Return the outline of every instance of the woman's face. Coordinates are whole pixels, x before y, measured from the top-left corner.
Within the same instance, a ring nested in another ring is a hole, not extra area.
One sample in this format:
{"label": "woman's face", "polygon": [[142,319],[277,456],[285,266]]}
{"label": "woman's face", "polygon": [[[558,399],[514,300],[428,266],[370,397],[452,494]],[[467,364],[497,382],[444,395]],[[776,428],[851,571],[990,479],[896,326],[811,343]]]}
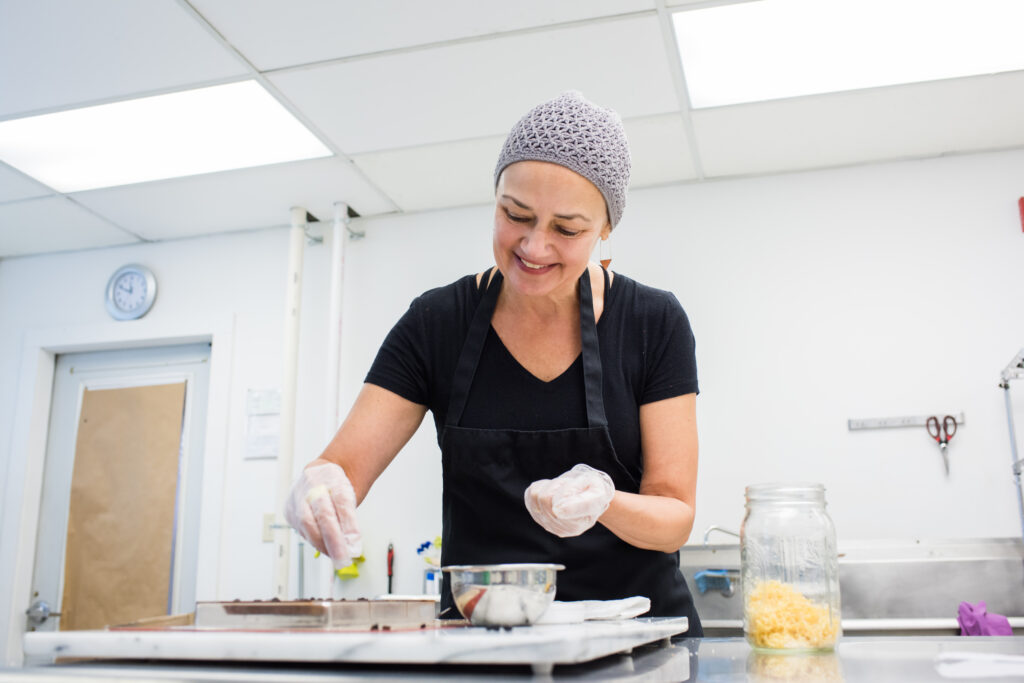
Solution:
{"label": "woman's face", "polygon": [[530,296],[559,296],[575,293],[576,282],[586,268],[597,240],[611,231],[606,206],[601,192],[586,178],[560,165],[538,161],[521,161],[510,165],[502,172],[497,185],[493,248],[497,265],[510,285],[519,293]]}

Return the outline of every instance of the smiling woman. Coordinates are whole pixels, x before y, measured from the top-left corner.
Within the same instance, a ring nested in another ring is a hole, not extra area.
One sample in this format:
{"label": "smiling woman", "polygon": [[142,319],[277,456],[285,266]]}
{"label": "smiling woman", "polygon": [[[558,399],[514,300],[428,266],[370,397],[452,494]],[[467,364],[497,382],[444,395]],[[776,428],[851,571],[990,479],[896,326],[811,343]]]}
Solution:
{"label": "smiling woman", "polygon": [[[589,260],[598,240],[607,238],[623,215],[630,168],[628,144],[618,115],[570,92],[535,107],[512,128],[496,164],[493,251],[496,266],[420,295],[386,338],[349,415],[321,457],[309,464],[293,491],[287,514],[290,523],[341,568],[361,551],[356,509],[374,482],[416,430],[428,409],[433,413],[443,465],[442,565],[550,563],[565,565],[558,579],[558,600],[608,600],[642,595],[650,599],[652,616],[687,616],[690,636],[703,635],[677,556],[693,526],[697,461],[695,410],[697,383],[693,333],[675,296],[611,273]],[[442,592],[442,609],[456,617],[447,575]]]}

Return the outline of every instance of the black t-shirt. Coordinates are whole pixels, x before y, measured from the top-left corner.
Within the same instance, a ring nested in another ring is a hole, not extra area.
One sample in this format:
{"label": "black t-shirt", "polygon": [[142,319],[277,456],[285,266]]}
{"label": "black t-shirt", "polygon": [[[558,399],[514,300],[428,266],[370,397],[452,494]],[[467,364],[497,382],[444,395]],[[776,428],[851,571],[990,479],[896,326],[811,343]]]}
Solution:
{"label": "black t-shirt", "polygon": [[[613,445],[619,458],[639,482],[643,471],[638,406],[698,391],[694,337],[686,315],[673,293],[648,287],[616,272],[611,287],[605,274],[604,308],[597,325],[603,371],[603,396]],[[468,275],[449,285],[433,289],[416,298],[385,339],[365,380],[431,409],[439,439],[445,423],[455,367],[476,308],[482,296],[474,275]],[[547,430],[587,426],[581,356],[560,376],[548,382],[541,381],[520,365],[506,348],[492,327],[487,337],[460,426],[486,429]]]}

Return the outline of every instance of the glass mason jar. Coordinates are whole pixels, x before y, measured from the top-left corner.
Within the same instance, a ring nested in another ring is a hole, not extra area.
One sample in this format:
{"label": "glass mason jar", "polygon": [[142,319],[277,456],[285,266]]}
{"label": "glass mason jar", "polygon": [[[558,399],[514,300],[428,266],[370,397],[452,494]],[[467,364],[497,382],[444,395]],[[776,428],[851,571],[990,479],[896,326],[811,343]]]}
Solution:
{"label": "glass mason jar", "polygon": [[746,512],[741,529],[741,580],[744,634],[752,647],[760,651],[807,652],[832,650],[840,634],[840,594],[835,529],[826,509],[824,486],[820,484],[760,484],[746,487]]}

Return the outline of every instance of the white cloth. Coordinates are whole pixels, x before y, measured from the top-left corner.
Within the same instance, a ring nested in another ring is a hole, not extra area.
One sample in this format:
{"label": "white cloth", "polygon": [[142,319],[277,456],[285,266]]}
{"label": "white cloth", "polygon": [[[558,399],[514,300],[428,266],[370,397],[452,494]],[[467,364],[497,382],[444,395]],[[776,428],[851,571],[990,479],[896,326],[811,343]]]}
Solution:
{"label": "white cloth", "polygon": [[592,527],[609,506],[615,492],[614,483],[606,473],[581,463],[553,479],[542,479],[531,483],[524,493],[524,502],[533,519],[546,530],[561,538],[578,536]]}
{"label": "white cloth", "polygon": [[535,623],[540,624],[555,624],[578,623],[589,620],[609,620],[630,619],[650,611],[650,599],[641,595],[628,598],[613,600],[592,600],[560,602],[555,600]]}
{"label": "white cloth", "polygon": [[936,673],[945,678],[974,679],[983,678],[1024,676],[1024,656],[989,653],[963,652],[944,652],[937,655],[935,659]]}

